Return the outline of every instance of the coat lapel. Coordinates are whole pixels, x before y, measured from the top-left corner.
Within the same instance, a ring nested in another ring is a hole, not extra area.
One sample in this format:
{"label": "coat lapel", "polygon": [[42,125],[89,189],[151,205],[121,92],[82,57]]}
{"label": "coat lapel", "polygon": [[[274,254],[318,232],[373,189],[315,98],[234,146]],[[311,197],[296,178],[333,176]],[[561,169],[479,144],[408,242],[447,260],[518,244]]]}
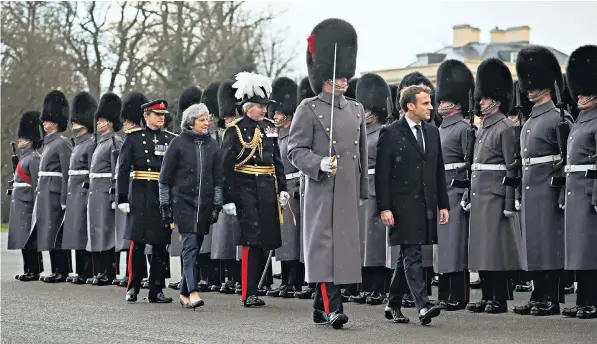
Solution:
{"label": "coat lapel", "polygon": [[[402,130],[404,134],[414,146],[423,157],[423,153],[420,148],[417,140],[409,126],[407,121],[406,120],[403,115],[403,117],[398,121],[398,127]],[[424,134],[425,138],[428,136]]]}

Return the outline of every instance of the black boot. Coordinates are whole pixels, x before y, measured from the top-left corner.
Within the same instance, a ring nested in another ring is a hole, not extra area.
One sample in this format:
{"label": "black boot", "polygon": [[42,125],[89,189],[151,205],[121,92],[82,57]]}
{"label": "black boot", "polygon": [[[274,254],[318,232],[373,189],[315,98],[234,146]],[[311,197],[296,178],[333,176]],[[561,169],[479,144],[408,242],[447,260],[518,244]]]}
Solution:
{"label": "black boot", "polygon": [[560,313],[560,308],[559,303],[549,302],[550,301],[542,303],[541,303],[534,306],[531,310],[531,315],[538,316],[542,316],[559,315]]}
{"label": "black boot", "polygon": [[293,286],[287,286],[284,290],[280,290],[279,294],[278,296],[282,298],[293,298],[296,292],[297,292],[297,288],[296,288]]}
{"label": "black boot", "polygon": [[367,297],[366,302],[367,304],[372,305],[378,305],[382,304],[383,300],[383,295],[377,292],[373,292]]}
{"label": "black boot", "polygon": [[371,292],[362,292],[357,295],[353,295],[348,298],[349,302],[354,302],[358,304],[365,304],[368,297],[369,297],[370,293]]}
{"label": "black boot", "polygon": [[261,300],[261,299],[254,295],[248,297],[247,298],[244,302],[243,300],[243,306],[246,307],[258,307],[265,306],[265,301]]}
{"label": "black boot", "polygon": [[512,311],[517,314],[522,315],[530,315],[533,308],[541,303],[534,301],[529,301],[529,302],[521,306],[517,306],[513,307]]}
{"label": "black boot", "polygon": [[504,301],[504,303],[500,303],[500,302],[494,300],[486,305],[485,310],[486,313],[495,314],[506,313],[507,311],[507,305]]}
{"label": "black boot", "polygon": [[409,294],[404,294],[402,300],[402,307],[407,308],[415,308],[416,306],[412,296],[412,294],[408,293]]}
{"label": "black boot", "polygon": [[481,301],[473,303],[468,303],[465,308],[466,308],[466,310],[476,313],[481,313],[485,311],[487,304],[488,306],[489,301],[483,300],[481,300]]}
{"label": "black boot", "polygon": [[315,293],[315,288],[306,288],[305,290],[301,291],[297,291],[294,295],[295,298],[302,299],[311,299],[312,297]]}

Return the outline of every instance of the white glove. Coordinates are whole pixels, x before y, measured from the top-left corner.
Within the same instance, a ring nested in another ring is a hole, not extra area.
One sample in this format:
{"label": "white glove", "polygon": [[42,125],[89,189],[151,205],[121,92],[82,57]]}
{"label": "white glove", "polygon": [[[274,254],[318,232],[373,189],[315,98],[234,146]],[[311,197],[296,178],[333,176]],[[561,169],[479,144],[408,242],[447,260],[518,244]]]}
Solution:
{"label": "white glove", "polygon": [[464,211],[469,212],[470,210],[471,205],[470,203],[466,203],[463,201],[461,201],[460,204]]}
{"label": "white glove", "polygon": [[111,209],[114,210],[116,209],[116,203],[115,202],[111,202]]}
{"label": "white glove", "polygon": [[130,207],[129,203],[120,203],[122,204],[118,204],[118,208],[123,212],[125,213],[129,213],[130,211]]}
{"label": "white glove", "polygon": [[281,207],[285,208],[287,204],[290,196],[289,195],[286,191],[282,191],[281,193],[280,191],[280,203]]}
{"label": "white glove", "polygon": [[522,210],[521,209],[521,204],[519,200],[515,200],[515,209],[518,211]]}
{"label": "white glove", "polygon": [[506,217],[512,217],[516,215],[516,212],[512,211],[504,210],[503,212]]}
{"label": "white glove", "polygon": [[64,210],[66,209],[66,205],[61,204],[61,209]]}
{"label": "white glove", "polygon": [[320,165],[321,172],[322,171],[331,173],[334,166],[332,166],[331,161],[332,158],[330,157],[325,157],[321,160]]}
{"label": "white glove", "polygon": [[365,200],[363,199],[359,199],[359,206],[363,206],[365,204]]}
{"label": "white glove", "polygon": [[560,209],[565,210],[565,205],[560,204],[558,205]]}
{"label": "white glove", "polygon": [[597,206],[594,206],[595,211],[597,212]]}
{"label": "white glove", "polygon": [[236,216],[236,207],[234,203],[228,203],[223,206],[223,210],[227,213],[226,214],[233,216]]}

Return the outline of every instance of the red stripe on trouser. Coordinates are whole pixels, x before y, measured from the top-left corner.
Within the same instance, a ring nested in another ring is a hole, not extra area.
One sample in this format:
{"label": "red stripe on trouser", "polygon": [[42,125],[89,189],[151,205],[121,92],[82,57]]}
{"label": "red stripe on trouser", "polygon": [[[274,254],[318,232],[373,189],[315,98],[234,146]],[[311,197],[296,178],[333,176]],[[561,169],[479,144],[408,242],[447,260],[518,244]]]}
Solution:
{"label": "red stripe on trouser", "polygon": [[330,314],[329,300],[327,290],[326,284],[324,283],[322,283],[320,284],[322,296],[324,306],[324,310],[326,314]]}
{"label": "red stripe on trouser", "polygon": [[246,246],[242,248],[241,269],[241,280],[242,288],[241,301],[245,301],[247,297],[248,275],[248,267],[249,251],[249,247]]}
{"label": "red stripe on trouser", "polygon": [[127,290],[129,290],[131,282],[132,282],[133,278],[133,257],[134,243],[132,240],[130,243],[129,251],[128,264],[127,268],[128,272],[128,277]]}

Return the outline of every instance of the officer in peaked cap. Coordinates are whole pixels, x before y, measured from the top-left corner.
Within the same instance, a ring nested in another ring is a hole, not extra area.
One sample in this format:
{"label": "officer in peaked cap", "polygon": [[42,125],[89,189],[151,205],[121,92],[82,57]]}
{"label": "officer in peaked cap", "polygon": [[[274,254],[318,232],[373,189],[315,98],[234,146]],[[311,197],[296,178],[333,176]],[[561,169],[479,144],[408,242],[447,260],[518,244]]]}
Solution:
{"label": "officer in peaked cap", "polygon": [[23,274],[15,275],[16,279],[22,281],[36,281],[43,270],[43,263],[42,254],[37,249],[37,233],[30,233],[34,206],[35,191],[37,186],[40,161],[40,154],[36,151],[42,146],[42,129],[39,111],[26,111],[21,116],[18,128],[18,148],[21,152],[21,156],[15,168],[12,186],[10,216],[9,221],[7,249],[12,250],[21,250],[24,266]]}
{"label": "officer in peaked cap", "polygon": [[[291,125],[288,143],[288,158],[305,176],[305,195],[303,212],[304,250],[307,282],[317,283],[317,290],[315,295],[313,319],[314,323],[329,323],[335,328],[341,328],[349,320],[343,311],[340,285],[360,283],[362,279],[360,265],[361,260],[358,215],[359,202],[369,197],[367,171],[357,167],[367,165],[366,121],[363,106],[356,101],[345,97],[349,79],[355,74],[358,39],[355,29],[350,23],[340,19],[330,18],[319,23],[312,31],[307,40],[306,62],[311,86],[317,97],[304,100],[298,107]],[[354,187],[339,187],[339,185],[353,185]]]}
{"label": "officer in peaked cap", "polygon": [[[159,208],[158,189],[159,172],[164,155],[170,141],[175,137],[173,133],[163,130],[164,118],[167,112],[167,101],[159,99],[142,105],[145,127],[129,130],[121,149],[118,161],[117,187],[118,193],[118,208],[128,214],[127,225],[123,238],[131,241],[130,248],[132,264],[129,264],[129,279],[127,288],[126,301],[136,302],[145,268],[144,250],[147,243],[152,245],[152,253],[150,265],[148,299],[150,303],[167,303],[172,302],[172,298],[165,296],[162,291],[169,257],[167,247],[171,239],[171,229],[163,225]],[[132,184],[129,191],[129,182],[132,178]]]}
{"label": "officer in peaked cap", "polygon": [[597,183],[595,172],[597,157],[596,139],[597,127],[597,45],[588,45],[577,48],[570,56],[567,68],[567,75],[570,88],[573,99],[577,99],[577,106],[581,111],[578,118],[571,131],[567,147],[566,186],[565,229],[565,269],[576,271],[578,293],[575,307],[564,309],[562,313],[568,317],[589,318],[597,318],[597,249],[597,237],[594,229],[597,222]]}
{"label": "officer in peaked cap", "polygon": [[67,138],[61,135],[68,127],[69,107],[67,99],[61,91],[54,90],[47,94],[44,100],[41,118],[46,135],[43,141],[43,151],[38,175],[39,179],[36,191],[35,210],[34,218],[32,222],[32,230],[37,230],[38,251],[50,251],[51,267],[52,275],[40,278],[43,282],[52,283],[65,282],[71,270],[71,252],[62,248],[63,223],[67,197],[69,162],[72,150],[71,144]]}
{"label": "officer in peaked cap", "polygon": [[[561,123],[563,119],[567,136],[572,118],[563,110],[559,111],[552,100],[552,94],[563,89],[563,78],[560,66],[555,56],[549,49],[538,46],[530,46],[522,49],[518,54],[516,65],[521,91],[527,94],[530,101],[534,104],[529,118],[522,127],[520,141],[522,164],[521,198],[522,268],[529,273],[535,287],[528,303],[513,310],[518,314],[555,315],[560,313],[559,303],[564,301],[559,292],[559,281],[563,277],[564,259],[564,212],[565,188],[563,183],[556,185],[554,181],[563,177],[566,150],[561,151],[562,144],[566,145],[567,137],[561,137]],[[559,138],[563,138],[563,142],[559,142]]]}
{"label": "officer in peaked cap", "polygon": [[438,243],[434,248],[434,262],[435,270],[440,274],[439,279],[438,299],[443,309],[448,310],[464,309],[469,300],[468,246],[468,216],[460,204],[465,189],[451,186],[453,180],[468,180],[467,174],[472,158],[469,154],[471,148],[474,143],[474,129],[469,121],[465,119],[469,111],[469,97],[474,90],[474,81],[473,74],[467,66],[458,60],[446,60],[438,67],[436,97],[438,114],[443,117],[439,130],[450,205],[449,223],[438,231]]}
{"label": "officer in peaked cap", "polygon": [[74,96],[70,110],[70,119],[74,136],[74,148],[70,157],[68,191],[64,224],[63,249],[75,250],[76,270],[77,276],[66,279],[75,284],[84,284],[88,278],[92,277],[94,269],[91,253],[86,250],[88,236],[87,227],[87,203],[89,183],[89,168],[91,161],[91,157],[95,148],[95,141],[93,137],[94,129],[94,114],[97,108],[97,101],[87,92],[83,91]]}

